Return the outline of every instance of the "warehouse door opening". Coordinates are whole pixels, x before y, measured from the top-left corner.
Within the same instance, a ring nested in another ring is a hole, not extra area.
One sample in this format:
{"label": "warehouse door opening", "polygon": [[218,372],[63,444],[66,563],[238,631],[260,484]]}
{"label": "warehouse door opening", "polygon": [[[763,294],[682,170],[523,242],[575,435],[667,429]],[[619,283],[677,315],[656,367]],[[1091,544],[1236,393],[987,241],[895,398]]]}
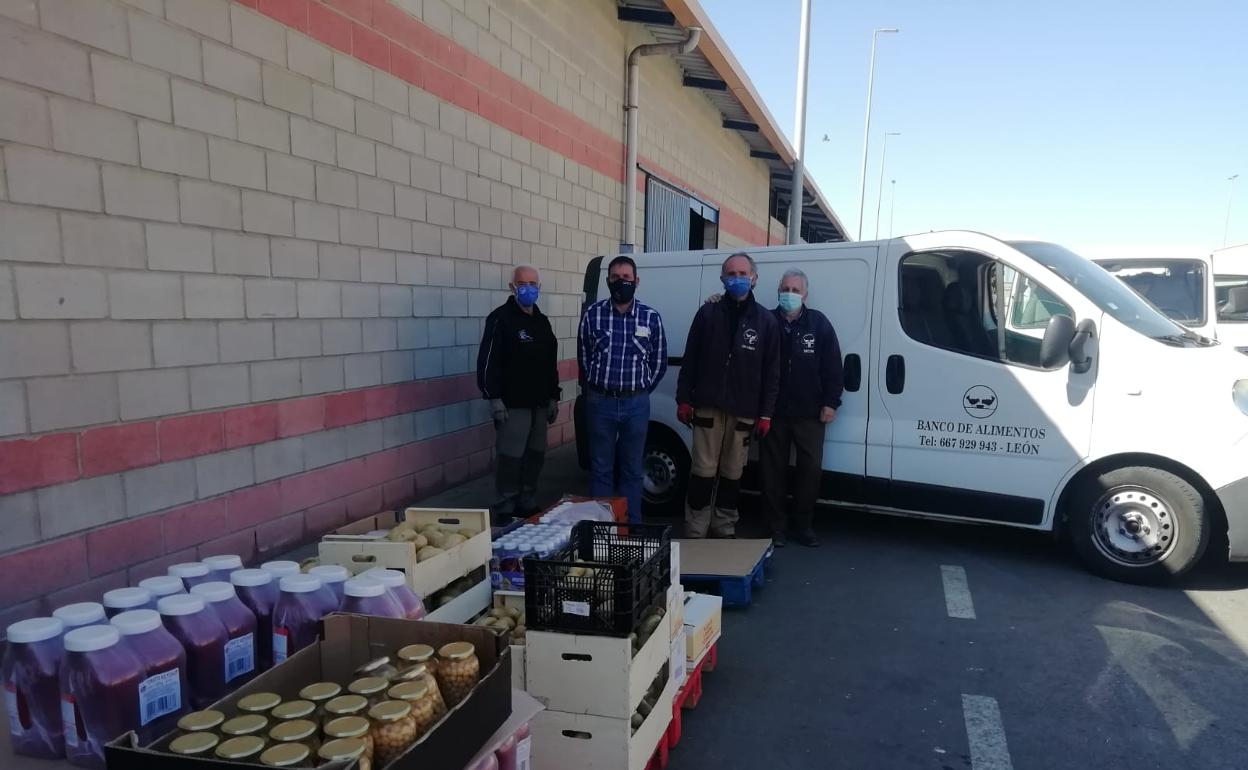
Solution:
{"label": "warehouse door opening", "polygon": [[648,175],[646,186],[646,212],[644,228],[644,250],[648,252],[695,250],[718,248],[718,222],[719,212],[716,207],[689,194]]}

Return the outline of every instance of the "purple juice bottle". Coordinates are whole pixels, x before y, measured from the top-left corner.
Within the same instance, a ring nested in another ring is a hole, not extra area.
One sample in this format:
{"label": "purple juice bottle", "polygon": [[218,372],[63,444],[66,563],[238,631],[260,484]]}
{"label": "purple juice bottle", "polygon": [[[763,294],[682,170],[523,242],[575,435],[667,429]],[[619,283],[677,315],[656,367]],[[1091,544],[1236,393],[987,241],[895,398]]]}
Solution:
{"label": "purple juice bottle", "polygon": [[225,677],[225,649],[229,634],[225,626],[214,611],[207,607],[200,597],[188,594],[177,594],[159,599],[158,609],[166,628],[182,645],[187,655],[187,670],[192,707],[198,710],[205,708],[226,695],[229,690]]}
{"label": "purple juice bottle", "polygon": [[60,690],[59,671],[64,654],[62,638],[64,627],[60,620],[48,616],[21,621],[10,625],[6,628],[7,644],[0,668],[13,751],[20,755],[50,759],[64,757],[63,727],[60,706]]}
{"label": "purple juice bottle", "polygon": [[168,575],[160,575],[147,578],[139,582],[138,586],[151,592],[154,602],[165,596],[187,592],[182,579]]}
{"label": "purple juice bottle", "polygon": [[318,593],[323,587],[319,578],[306,574],[296,574],[283,577],[279,583],[281,594],[272,612],[274,665],[279,664],[299,650],[316,642],[320,632],[320,621],[324,614],[323,597]]}
{"label": "purple juice bottle", "polygon": [[256,645],[257,623],[256,616],[238,597],[234,586],[230,583],[215,581],[198,585],[191,589],[191,594],[202,598],[218,616],[227,629],[228,639],[225,649],[225,677],[231,688],[237,688],[254,676],[256,669]]}
{"label": "purple juice bottle", "polygon": [[139,722],[138,735],[145,746],[175,727],[178,720],[190,710],[189,685],[187,675],[187,655],[181,643],[163,626],[160,614],[156,610],[141,609],[124,612],[111,619],[110,624],[120,632],[124,643],[144,664],[144,678],[139,687]]}
{"label": "purple juice bottle", "polygon": [[206,557],[200,561],[207,566],[214,581],[229,582],[231,573],[244,567],[240,556],[235,554],[225,554]]}
{"label": "purple juice bottle", "polygon": [[416,620],[423,618],[426,614],[426,610],[422,600],[407,584],[405,573],[397,570],[374,568],[366,571],[363,575],[379,581],[386,587],[387,591],[403,609],[405,618]]}
{"label": "purple juice bottle", "polygon": [[201,583],[208,582],[212,580],[208,566],[200,562],[188,562],[172,565],[167,569],[168,575],[181,579],[187,592],[194,586]]}
{"label": "purple juice bottle", "polygon": [[62,622],[66,632],[75,628],[91,625],[107,624],[107,617],[103,605],[96,602],[82,602],[62,606],[53,611],[52,616]]}
{"label": "purple juice bottle", "polygon": [[272,613],[280,595],[277,579],[270,573],[261,569],[244,569],[233,572],[230,579],[240,600],[255,615],[257,623],[256,639],[257,661],[258,672],[267,670],[273,666],[273,636]]}
{"label": "purple juice bottle", "polygon": [[309,570],[308,574],[314,575],[319,578],[322,582],[334,595],[334,603],[332,611],[337,610],[341,604],[344,594],[344,583],[351,578],[351,573],[345,567],[338,565],[320,565]]}
{"label": "purple juice bottle", "polygon": [[155,609],[155,599],[150,591],[144,588],[136,587],[128,587],[110,590],[103,595],[103,604],[106,614],[109,619],[128,611],[142,609]]}
{"label": "purple juice bottle", "polygon": [[382,617],[399,618],[406,617],[403,608],[388,592],[385,586],[379,581],[367,576],[359,576],[346,581],[344,588],[344,596],[341,612]]}
{"label": "purple juice bottle", "polygon": [[121,642],[121,635],[116,628],[104,625],[89,625],[69,630],[64,637],[65,656],[60,671],[60,693],[66,757],[72,765],[90,768],[104,768],[104,744],[140,726],[139,688],[144,676],[144,666],[135,654]]}

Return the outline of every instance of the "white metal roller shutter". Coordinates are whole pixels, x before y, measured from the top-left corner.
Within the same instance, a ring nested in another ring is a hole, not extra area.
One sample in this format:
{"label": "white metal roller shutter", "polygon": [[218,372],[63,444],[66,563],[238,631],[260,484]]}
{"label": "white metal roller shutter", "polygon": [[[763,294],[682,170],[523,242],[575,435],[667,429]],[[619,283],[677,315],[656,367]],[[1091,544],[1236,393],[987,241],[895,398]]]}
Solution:
{"label": "white metal roller shutter", "polygon": [[690,198],[685,194],[659,181],[653,177],[648,176],[646,191],[646,213],[644,239],[644,250],[648,252],[671,251],[682,251],[689,249],[690,207]]}

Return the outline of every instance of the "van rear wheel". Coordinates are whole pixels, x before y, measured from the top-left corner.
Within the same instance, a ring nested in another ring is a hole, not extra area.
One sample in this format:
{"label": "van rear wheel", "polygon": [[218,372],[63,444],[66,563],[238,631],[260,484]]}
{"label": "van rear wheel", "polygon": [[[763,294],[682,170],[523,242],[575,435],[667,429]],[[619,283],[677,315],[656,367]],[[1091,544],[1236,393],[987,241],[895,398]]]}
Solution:
{"label": "van rear wheel", "polygon": [[1074,549],[1091,570],[1112,579],[1133,583],[1158,583],[1173,580],[1193,568],[1203,556],[1209,540],[1209,516],[1200,493],[1189,483],[1173,473],[1152,467],[1135,466],[1115,469],[1086,480],[1072,495],[1067,513]]}
{"label": "van rear wheel", "polygon": [[643,462],[643,508],[646,515],[669,516],[680,515],[682,512],[691,459],[683,442],[665,427],[651,424],[646,440]]}

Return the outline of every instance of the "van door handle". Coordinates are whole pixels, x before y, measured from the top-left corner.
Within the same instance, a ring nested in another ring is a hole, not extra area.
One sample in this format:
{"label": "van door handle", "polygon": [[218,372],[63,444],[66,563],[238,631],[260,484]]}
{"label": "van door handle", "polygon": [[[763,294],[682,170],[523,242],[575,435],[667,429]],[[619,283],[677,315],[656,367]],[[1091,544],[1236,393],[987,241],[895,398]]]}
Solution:
{"label": "van door handle", "polygon": [[845,391],[851,392],[855,392],[859,390],[861,383],[861,360],[859,355],[851,353],[845,357],[843,372],[843,386]]}
{"label": "van door handle", "polygon": [[905,381],[905,362],[903,356],[894,354],[889,356],[886,365],[886,385],[887,391],[891,394],[899,394],[904,391]]}

